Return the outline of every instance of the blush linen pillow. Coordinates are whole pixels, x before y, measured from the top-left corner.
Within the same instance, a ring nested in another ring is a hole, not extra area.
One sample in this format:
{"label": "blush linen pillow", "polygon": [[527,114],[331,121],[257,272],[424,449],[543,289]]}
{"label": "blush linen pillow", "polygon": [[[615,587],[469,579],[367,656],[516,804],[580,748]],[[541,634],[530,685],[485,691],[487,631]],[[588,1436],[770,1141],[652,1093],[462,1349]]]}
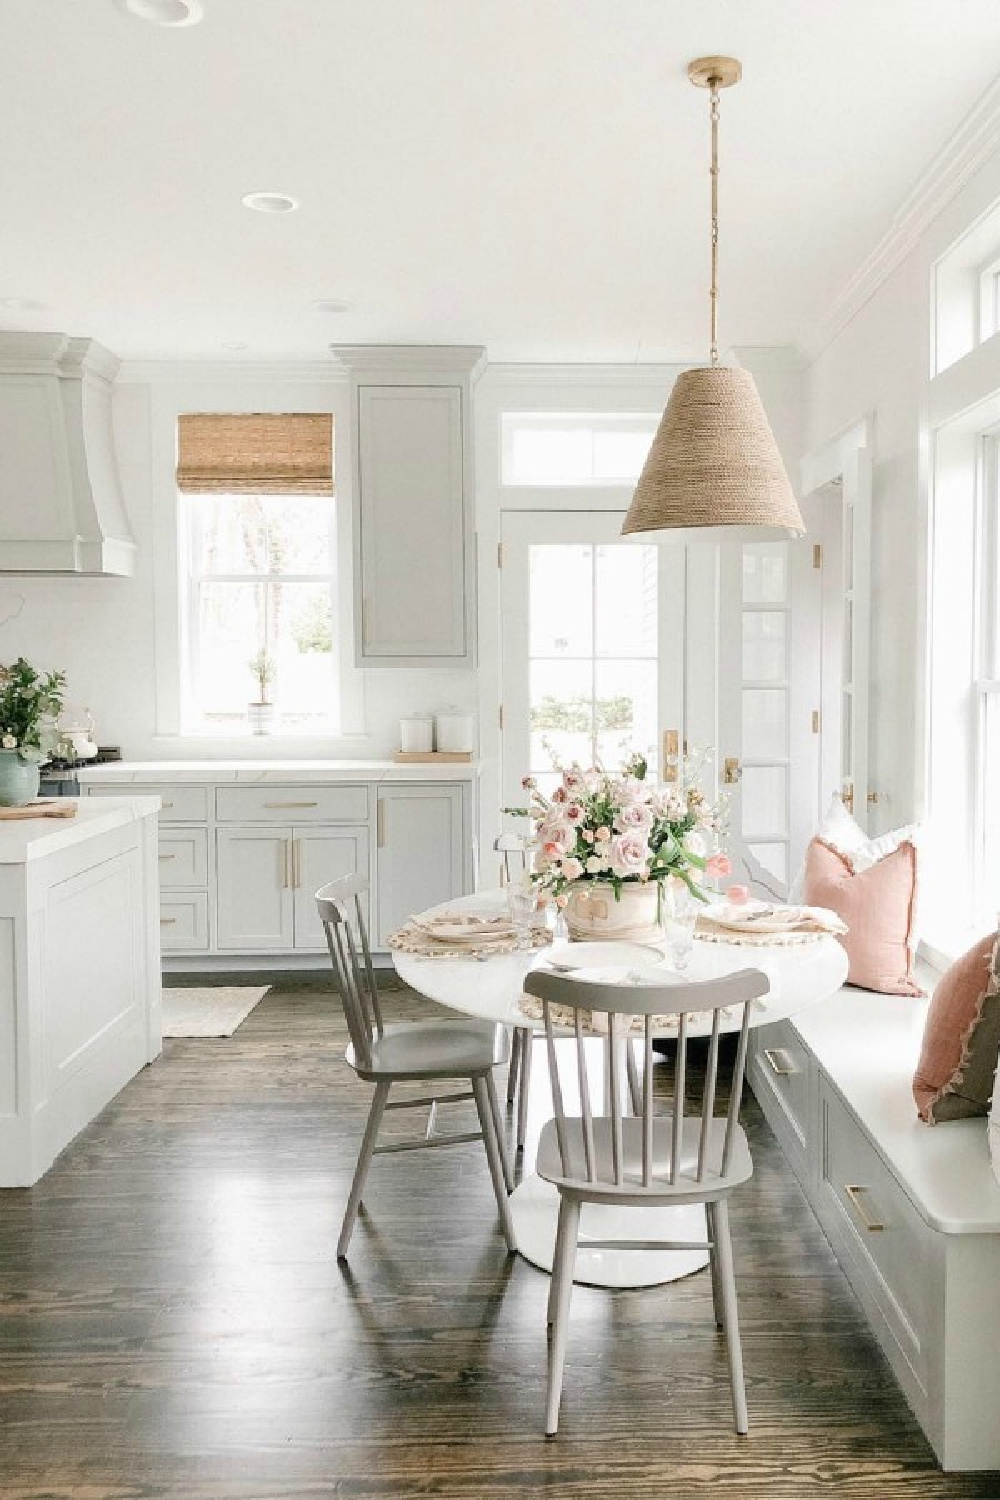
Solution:
{"label": "blush linen pillow", "polygon": [[934,991],[928,1011],[920,1057],[913,1081],[913,1093],[921,1118],[930,1123],[988,1114],[994,1089],[1000,1043],[1000,934],[994,932],[980,941],[948,969]]}
{"label": "blush linen pillow", "polygon": [[850,855],[817,835],[808,846],[803,880],[804,904],[830,908],[845,922],[849,930],[840,940],[849,957],[848,983],[876,992],[920,996],[922,992],[912,974],[913,929],[916,892],[917,852],[914,843],[907,838],[866,868],[857,868]]}

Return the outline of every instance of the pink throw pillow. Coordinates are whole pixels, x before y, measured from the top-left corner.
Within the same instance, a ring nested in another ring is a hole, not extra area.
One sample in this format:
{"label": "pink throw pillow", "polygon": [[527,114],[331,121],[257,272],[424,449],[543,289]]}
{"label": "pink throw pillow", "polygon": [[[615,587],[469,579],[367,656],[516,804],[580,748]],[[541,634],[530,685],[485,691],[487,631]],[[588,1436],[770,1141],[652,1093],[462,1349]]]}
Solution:
{"label": "pink throw pillow", "polygon": [[919,996],[922,992],[912,974],[912,942],[916,884],[917,855],[913,843],[905,841],[873,865],[856,873],[847,857],[816,836],[808,846],[804,876],[804,904],[827,907],[845,922],[849,931],[838,939],[849,954],[849,984],[883,993]]}
{"label": "pink throw pillow", "polygon": [[921,1118],[928,1123],[989,1114],[1000,1047],[1000,935],[991,932],[949,968],[936,987],[928,1010],[919,1062],[913,1080],[913,1093]]}

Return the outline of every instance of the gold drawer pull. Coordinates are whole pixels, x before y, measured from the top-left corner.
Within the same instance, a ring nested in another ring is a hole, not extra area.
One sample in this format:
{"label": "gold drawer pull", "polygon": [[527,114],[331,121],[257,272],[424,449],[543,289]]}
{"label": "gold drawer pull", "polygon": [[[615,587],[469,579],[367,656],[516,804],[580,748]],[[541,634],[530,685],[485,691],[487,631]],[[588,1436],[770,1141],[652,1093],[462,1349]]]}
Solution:
{"label": "gold drawer pull", "polygon": [[266,802],[264,806],[269,809],[289,809],[312,808],[319,806],[318,801],[280,801],[276,802]]}
{"label": "gold drawer pull", "polygon": [[178,919],[175,917],[160,917],[160,925],[175,925]]}
{"label": "gold drawer pull", "polygon": [[867,1232],[871,1233],[883,1231],[885,1226],[882,1222],[872,1219],[865,1211],[860,1195],[868,1191],[864,1185],[844,1185],[844,1191],[858,1218]]}
{"label": "gold drawer pull", "polygon": [[161,811],[163,810],[172,809],[174,806],[173,801],[161,800]]}
{"label": "gold drawer pull", "polygon": [[[788,1053],[783,1049],[765,1049],[763,1054],[773,1073],[779,1076],[792,1076],[799,1071],[791,1061]],[[782,1066],[780,1060],[784,1061],[786,1065]]]}
{"label": "gold drawer pull", "polygon": [[176,859],[177,855],[174,853],[170,853],[166,854],[160,854],[158,857],[160,862],[170,861]]}

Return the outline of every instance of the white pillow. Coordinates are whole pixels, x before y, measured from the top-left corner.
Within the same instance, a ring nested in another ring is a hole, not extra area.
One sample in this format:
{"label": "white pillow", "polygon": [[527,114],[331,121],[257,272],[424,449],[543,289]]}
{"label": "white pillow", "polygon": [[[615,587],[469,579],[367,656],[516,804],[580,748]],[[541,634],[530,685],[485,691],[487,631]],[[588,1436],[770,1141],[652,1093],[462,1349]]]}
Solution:
{"label": "white pillow", "polygon": [[[916,824],[907,825],[870,839],[845,806],[839,794],[833,794],[826,814],[815,836],[832,847],[847,860],[855,874],[862,873],[892,853],[902,844],[908,842],[918,846],[922,836],[921,826]],[[805,863],[803,862],[790,888],[789,900],[794,903],[801,902],[804,886]]]}

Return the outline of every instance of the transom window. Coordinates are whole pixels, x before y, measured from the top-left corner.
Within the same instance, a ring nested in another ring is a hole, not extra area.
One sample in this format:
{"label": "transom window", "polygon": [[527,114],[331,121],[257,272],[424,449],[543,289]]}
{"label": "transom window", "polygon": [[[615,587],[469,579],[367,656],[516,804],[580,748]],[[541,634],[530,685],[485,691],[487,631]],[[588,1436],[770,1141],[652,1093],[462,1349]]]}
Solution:
{"label": "transom window", "polygon": [[507,412],[501,418],[501,480],[505,486],[533,486],[624,485],[637,481],[647,455],[660,418],[656,414],[518,413]]}

